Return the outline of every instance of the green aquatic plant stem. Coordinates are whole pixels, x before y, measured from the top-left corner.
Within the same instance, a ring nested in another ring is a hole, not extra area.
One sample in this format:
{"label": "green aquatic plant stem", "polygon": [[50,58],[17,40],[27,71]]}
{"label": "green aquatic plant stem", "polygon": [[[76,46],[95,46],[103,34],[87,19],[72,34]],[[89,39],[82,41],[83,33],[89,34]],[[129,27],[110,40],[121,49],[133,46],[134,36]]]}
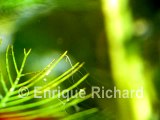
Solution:
{"label": "green aquatic plant stem", "polygon": [[[3,106],[5,105],[7,100],[11,95],[14,90],[15,90],[16,86],[18,83],[21,77],[21,73],[22,74],[25,63],[28,56],[31,51],[31,48],[27,53],[25,49],[24,50],[24,59],[23,59],[21,67],[19,71],[18,71],[14,55],[13,56],[13,52],[12,53],[13,57],[13,61],[16,68],[17,76],[13,84],[13,79],[12,79],[10,70],[9,66],[8,55],[10,46],[8,46],[6,54],[6,65],[9,78],[9,79],[11,83],[11,88],[10,89],[2,100],[1,103],[2,107]],[[13,51],[13,47],[12,50]]]}
{"label": "green aquatic plant stem", "polygon": [[3,75],[1,71],[0,72],[0,76],[1,82],[3,89],[5,92],[6,94],[8,92],[7,85],[5,83]]}
{"label": "green aquatic plant stem", "polygon": [[147,120],[151,117],[152,113],[152,101],[151,92],[149,91],[154,91],[153,88],[152,83],[148,79],[145,74],[144,69],[144,65],[143,60],[140,54],[136,49],[137,46],[135,48],[132,52],[129,52],[125,45],[128,42],[132,39],[133,33],[133,26],[131,10],[129,9],[128,5],[129,0],[102,0],[102,8],[104,16],[105,22],[105,26],[107,38],[107,42],[109,45],[109,51],[110,57],[113,76],[116,85],[118,89],[123,90],[125,89],[130,90],[135,90],[141,87],[143,87],[144,97],[140,99],[138,98],[122,99],[118,99],[119,109],[120,116],[119,119],[124,120],[130,118],[130,120]]}

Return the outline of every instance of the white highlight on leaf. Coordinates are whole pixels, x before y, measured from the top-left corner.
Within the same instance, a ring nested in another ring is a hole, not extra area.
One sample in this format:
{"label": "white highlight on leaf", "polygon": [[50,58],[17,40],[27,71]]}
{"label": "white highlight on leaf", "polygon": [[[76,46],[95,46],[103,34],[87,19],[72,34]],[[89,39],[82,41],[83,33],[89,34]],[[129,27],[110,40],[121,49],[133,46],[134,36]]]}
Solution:
{"label": "white highlight on leaf", "polygon": [[46,83],[47,79],[46,78],[43,79]]}
{"label": "white highlight on leaf", "polygon": [[12,88],[11,87],[10,92],[13,92],[14,90],[14,88]]}
{"label": "white highlight on leaf", "polygon": [[50,74],[51,70],[49,70],[48,72],[47,70],[46,76],[48,76]]}

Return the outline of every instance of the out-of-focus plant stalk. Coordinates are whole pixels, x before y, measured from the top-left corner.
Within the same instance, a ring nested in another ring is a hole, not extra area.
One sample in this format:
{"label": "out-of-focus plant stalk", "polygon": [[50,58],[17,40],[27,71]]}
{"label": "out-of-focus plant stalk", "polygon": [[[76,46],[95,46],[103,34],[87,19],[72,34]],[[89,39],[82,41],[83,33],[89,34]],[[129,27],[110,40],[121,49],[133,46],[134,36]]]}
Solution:
{"label": "out-of-focus plant stalk", "polygon": [[128,7],[128,0],[102,0],[102,7],[105,20],[105,25],[107,38],[107,42],[109,45],[109,51],[110,55],[113,78],[117,87],[121,90],[125,89],[130,90],[136,90],[142,87],[143,87],[144,94],[143,98],[137,98],[135,97],[131,99],[122,99],[124,98],[118,99],[118,101],[120,114],[120,118],[118,119],[125,120],[148,120],[151,116],[152,112],[151,103],[152,99],[150,95],[150,94],[153,89],[153,88],[148,79],[144,73],[144,64],[140,55],[136,50],[132,53],[128,54],[126,47],[124,46],[125,42],[126,42],[132,38],[133,30],[132,15],[130,10]]}

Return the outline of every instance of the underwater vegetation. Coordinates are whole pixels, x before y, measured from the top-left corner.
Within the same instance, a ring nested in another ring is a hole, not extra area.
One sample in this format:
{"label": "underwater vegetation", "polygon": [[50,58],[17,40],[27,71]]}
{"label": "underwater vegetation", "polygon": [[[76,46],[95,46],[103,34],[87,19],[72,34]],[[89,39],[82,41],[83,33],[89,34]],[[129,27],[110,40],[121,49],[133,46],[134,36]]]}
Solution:
{"label": "underwater vegetation", "polygon": [[146,120],[159,120],[160,116],[160,91],[159,87],[160,83],[160,42],[159,37],[160,33],[159,29],[160,11],[158,4],[156,0],[80,0],[14,0],[14,2],[10,0],[0,0],[0,120],[12,120],[16,119],[25,120],[38,120],[43,119],[50,120],[57,120],[61,119],[72,120]]}

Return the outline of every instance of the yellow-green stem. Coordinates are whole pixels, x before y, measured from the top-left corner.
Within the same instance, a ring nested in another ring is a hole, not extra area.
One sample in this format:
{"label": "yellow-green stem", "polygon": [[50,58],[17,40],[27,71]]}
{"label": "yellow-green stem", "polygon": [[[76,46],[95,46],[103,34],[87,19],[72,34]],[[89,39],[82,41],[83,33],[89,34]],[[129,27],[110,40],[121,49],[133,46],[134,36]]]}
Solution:
{"label": "yellow-green stem", "polygon": [[113,78],[115,82],[117,88],[121,90],[127,89],[130,90],[135,90],[143,86],[143,90],[144,94],[143,98],[119,99],[118,100],[120,115],[120,119],[123,120],[128,120],[126,119],[135,120],[148,120],[151,116],[152,113],[151,102],[150,92],[149,92],[152,88],[149,84],[145,75],[144,74],[144,67],[142,59],[138,52],[134,52],[130,54],[128,54],[126,49],[124,45],[129,39],[131,39],[133,31],[132,20],[132,16],[129,8],[128,7],[128,0],[102,0],[102,8],[104,16],[105,22],[105,27],[107,34],[108,41],[107,42],[109,45],[109,51],[110,55]]}

